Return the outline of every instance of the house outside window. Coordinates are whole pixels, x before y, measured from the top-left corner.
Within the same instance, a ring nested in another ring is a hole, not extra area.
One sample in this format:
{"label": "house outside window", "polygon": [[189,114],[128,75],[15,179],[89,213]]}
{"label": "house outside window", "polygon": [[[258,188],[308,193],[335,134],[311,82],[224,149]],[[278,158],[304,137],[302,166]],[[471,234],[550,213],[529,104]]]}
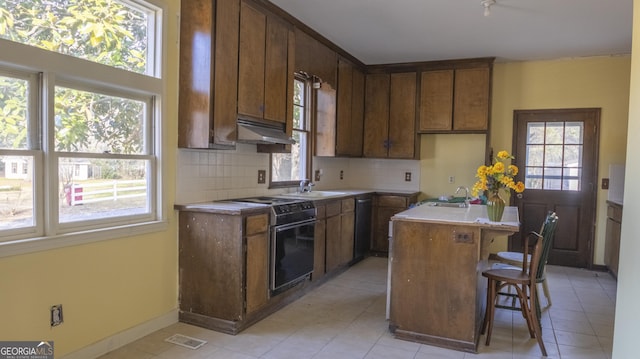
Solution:
{"label": "house outside window", "polygon": [[310,114],[311,102],[311,82],[305,77],[296,75],[294,82],[293,123],[292,136],[296,143],[291,146],[291,153],[275,153],[271,154],[271,186],[276,187],[293,186],[299,184],[301,180],[309,178],[310,164],[310,152],[311,124]]}
{"label": "house outside window", "polygon": [[[21,178],[0,177],[0,188],[9,188],[0,200],[0,241],[36,237],[44,239],[58,235],[153,223],[162,220],[159,177],[162,101],[164,85],[160,66],[163,10],[160,0],[126,0],[105,2],[101,0],[66,0],[36,1],[0,0],[0,103],[0,127],[0,160],[6,164],[26,163]],[[81,191],[83,200],[71,206],[69,199],[78,197]]]}

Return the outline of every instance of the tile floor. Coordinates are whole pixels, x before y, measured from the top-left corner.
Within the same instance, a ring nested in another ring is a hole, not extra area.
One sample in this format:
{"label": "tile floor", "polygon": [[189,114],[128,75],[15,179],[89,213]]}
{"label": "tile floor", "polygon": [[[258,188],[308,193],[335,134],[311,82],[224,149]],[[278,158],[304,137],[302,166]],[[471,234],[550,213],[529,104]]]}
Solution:
{"label": "tile floor", "polygon": [[[327,358],[331,359],[354,358],[379,359],[408,358],[416,359],[439,358],[464,359],[474,358],[513,359],[541,358],[541,354],[535,340],[529,338],[524,320],[519,312],[497,309],[494,329],[490,346],[485,346],[482,336],[478,354],[464,353],[395,339],[388,331],[385,318],[387,258],[370,257],[291,304],[235,336],[228,335],[181,323],[172,325],[101,357],[101,359],[196,358],[252,359],[256,358],[279,359]],[[550,358],[584,358],[603,359],[611,357],[616,287],[616,281],[607,273],[552,266],[546,266],[553,306],[543,311],[543,337]],[[195,351],[163,341],[174,334],[182,334],[204,340],[208,343]],[[542,304],[547,305],[543,296]]]}

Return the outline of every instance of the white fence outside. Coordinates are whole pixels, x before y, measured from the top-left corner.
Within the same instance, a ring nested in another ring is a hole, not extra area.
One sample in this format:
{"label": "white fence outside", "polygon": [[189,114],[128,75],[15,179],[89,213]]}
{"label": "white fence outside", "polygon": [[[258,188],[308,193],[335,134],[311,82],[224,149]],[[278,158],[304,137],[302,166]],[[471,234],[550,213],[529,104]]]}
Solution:
{"label": "white fence outside", "polygon": [[110,201],[115,201],[128,198],[143,197],[147,196],[147,188],[145,180],[130,180],[122,181],[115,180],[96,183],[76,184],[72,184],[69,188],[65,190],[67,204],[73,206],[83,204]]}

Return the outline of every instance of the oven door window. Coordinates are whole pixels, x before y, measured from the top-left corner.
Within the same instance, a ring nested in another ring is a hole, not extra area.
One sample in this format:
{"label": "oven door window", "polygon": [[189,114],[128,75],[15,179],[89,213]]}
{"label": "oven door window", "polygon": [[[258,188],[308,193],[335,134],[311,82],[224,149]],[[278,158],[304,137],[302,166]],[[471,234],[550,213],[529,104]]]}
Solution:
{"label": "oven door window", "polygon": [[277,290],[294,283],[310,274],[313,270],[314,254],[314,238],[315,220],[291,225],[278,226],[273,229],[271,255],[271,290]]}

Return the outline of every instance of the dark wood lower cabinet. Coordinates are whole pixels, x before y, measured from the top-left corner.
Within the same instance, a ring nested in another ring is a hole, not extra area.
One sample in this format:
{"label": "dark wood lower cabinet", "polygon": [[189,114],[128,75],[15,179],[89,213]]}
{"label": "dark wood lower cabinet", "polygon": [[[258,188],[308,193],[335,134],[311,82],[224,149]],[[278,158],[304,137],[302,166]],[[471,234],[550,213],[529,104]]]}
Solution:
{"label": "dark wood lower cabinet", "polygon": [[397,194],[378,194],[374,199],[373,215],[374,219],[371,249],[374,254],[387,254],[389,249],[388,235],[389,221],[392,216],[407,209],[409,205],[416,202],[418,193],[412,193],[407,195]]}

